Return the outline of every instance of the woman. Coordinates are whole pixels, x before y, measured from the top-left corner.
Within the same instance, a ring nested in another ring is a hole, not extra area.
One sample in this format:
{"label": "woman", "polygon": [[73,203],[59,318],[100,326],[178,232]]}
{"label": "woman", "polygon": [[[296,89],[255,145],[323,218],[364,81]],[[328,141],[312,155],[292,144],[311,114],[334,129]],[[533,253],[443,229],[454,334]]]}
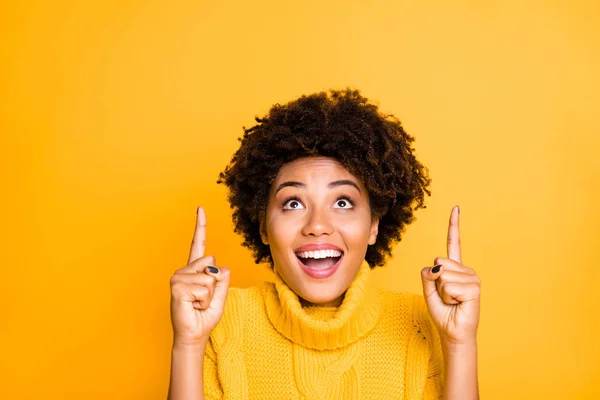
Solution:
{"label": "woman", "polygon": [[188,265],[176,271],[171,279],[171,312],[174,334],[169,399],[178,399],[478,399],[476,341],[479,312],[480,281],[475,271],[462,265],[458,223],[459,207],[453,208],[448,229],[448,256],[434,258],[434,266],[421,269],[424,296],[380,290],[371,284],[371,269],[382,266],[406,226],[414,220],[413,212],[423,206],[430,182],[426,169],[413,156],[412,140],[395,117],[383,114],[357,91],[350,89],[304,96],[285,105],[274,105],[267,116],[245,131],[240,147],[218,181],[227,185],[236,231],[244,236],[244,245],[252,250],[257,263],[266,262],[274,272],[274,282],[248,289],[228,288],[230,270],[219,266],[213,256],[204,254],[207,221],[200,207]]}

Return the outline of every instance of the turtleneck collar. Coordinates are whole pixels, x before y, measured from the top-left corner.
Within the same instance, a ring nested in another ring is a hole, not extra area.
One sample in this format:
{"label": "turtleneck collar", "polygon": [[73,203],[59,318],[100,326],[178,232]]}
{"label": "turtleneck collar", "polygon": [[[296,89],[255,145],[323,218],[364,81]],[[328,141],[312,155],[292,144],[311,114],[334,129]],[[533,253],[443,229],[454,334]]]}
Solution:
{"label": "turtleneck collar", "polygon": [[322,307],[316,306],[302,307],[298,295],[290,289],[278,273],[274,272],[276,282],[268,284],[265,296],[266,310],[271,323],[279,332],[290,340],[305,347],[320,350],[331,350],[343,347],[357,341],[366,335],[373,329],[379,318],[383,307],[380,289],[372,287],[370,280],[371,268],[364,260],[354,280],[346,292],[342,304],[338,307]]}

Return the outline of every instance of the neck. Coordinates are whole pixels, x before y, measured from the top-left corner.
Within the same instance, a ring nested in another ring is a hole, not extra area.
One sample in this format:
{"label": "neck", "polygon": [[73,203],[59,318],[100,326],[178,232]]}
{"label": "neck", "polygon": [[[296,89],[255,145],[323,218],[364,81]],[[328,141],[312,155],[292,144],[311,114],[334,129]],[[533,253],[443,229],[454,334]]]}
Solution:
{"label": "neck", "polygon": [[365,260],[361,266],[354,280],[342,296],[333,300],[318,304],[304,300],[293,291],[275,270],[275,282],[267,284],[265,288],[265,306],[268,317],[275,328],[284,336],[290,340],[305,347],[318,350],[333,350],[354,343],[369,333],[376,324],[383,311],[383,298],[382,291],[377,288],[372,287],[369,278],[371,271]]}
{"label": "neck", "polygon": [[300,297],[299,296],[300,303],[302,307],[337,307],[341,306],[342,303],[345,296],[345,291],[340,297],[324,303],[312,303]]}

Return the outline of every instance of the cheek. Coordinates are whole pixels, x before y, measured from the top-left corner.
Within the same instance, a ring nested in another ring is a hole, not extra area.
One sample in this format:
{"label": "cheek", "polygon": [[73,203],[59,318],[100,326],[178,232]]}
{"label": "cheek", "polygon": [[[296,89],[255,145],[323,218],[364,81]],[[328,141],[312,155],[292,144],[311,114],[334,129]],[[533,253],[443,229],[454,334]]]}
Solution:
{"label": "cheek", "polygon": [[346,220],[342,223],[338,224],[338,229],[342,235],[347,244],[356,246],[359,245],[367,247],[370,231],[370,223],[366,220],[362,218],[354,218]]}
{"label": "cheek", "polygon": [[286,246],[292,243],[295,237],[295,232],[298,222],[288,218],[284,218],[280,215],[269,218],[267,222],[267,230],[271,247],[281,247]]}

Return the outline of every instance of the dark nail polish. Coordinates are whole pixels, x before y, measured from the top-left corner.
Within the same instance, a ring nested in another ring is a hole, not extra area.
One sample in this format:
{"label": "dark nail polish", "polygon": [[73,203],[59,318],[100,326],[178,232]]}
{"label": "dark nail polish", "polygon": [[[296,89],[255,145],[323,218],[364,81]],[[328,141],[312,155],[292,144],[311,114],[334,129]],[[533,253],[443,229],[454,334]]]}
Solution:
{"label": "dark nail polish", "polygon": [[208,268],[210,272],[215,274],[219,272],[219,269],[213,266],[208,266]]}
{"label": "dark nail polish", "polygon": [[434,266],[431,270],[431,272],[435,274],[436,273],[440,271],[441,267],[441,265],[438,265]]}
{"label": "dark nail polish", "polygon": [[457,204],[457,212],[459,216],[460,214],[460,208]]}

